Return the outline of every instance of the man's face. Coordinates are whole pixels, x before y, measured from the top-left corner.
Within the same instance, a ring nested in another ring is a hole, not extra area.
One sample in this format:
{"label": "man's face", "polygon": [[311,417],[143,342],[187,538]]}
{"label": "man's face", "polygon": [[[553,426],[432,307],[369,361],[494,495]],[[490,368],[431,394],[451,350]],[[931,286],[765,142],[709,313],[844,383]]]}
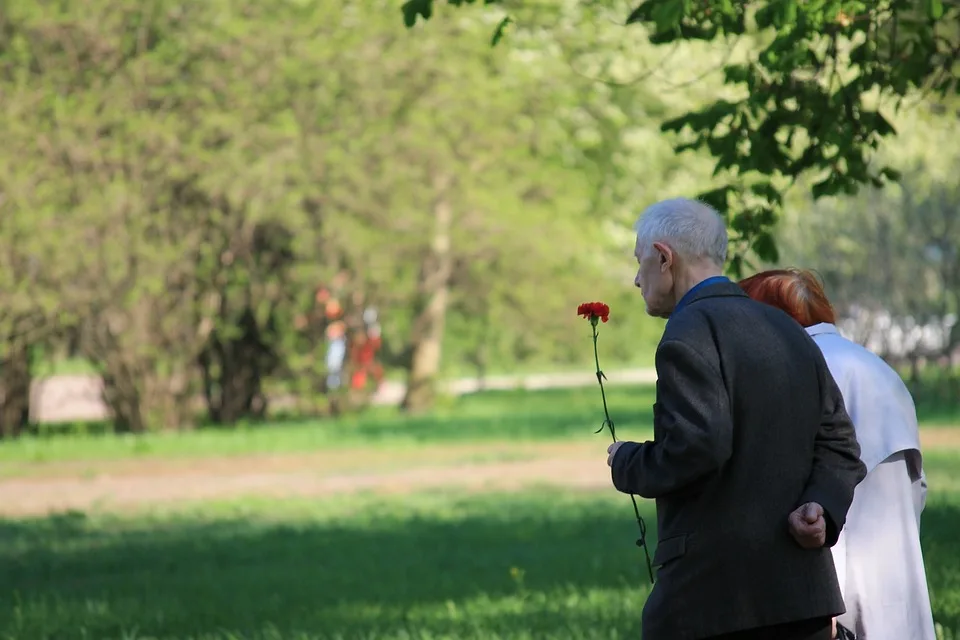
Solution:
{"label": "man's face", "polygon": [[669,317],[675,307],[674,282],[671,268],[673,261],[673,253],[668,247],[660,243],[643,246],[638,241],[635,248],[635,254],[639,267],[635,280],[635,284],[641,291],[646,307],[646,311],[650,316],[665,318]]}

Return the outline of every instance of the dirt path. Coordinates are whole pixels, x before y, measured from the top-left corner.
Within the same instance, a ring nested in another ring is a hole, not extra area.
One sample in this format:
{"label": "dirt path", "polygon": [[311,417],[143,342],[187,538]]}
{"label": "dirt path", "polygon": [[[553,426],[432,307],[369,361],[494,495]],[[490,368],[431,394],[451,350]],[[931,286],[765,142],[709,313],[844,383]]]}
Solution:
{"label": "dirt path", "polygon": [[148,462],[125,461],[96,465],[73,463],[50,465],[26,477],[0,479],[0,516],[27,516],[67,510],[120,510],[137,507],[249,496],[285,497],[326,496],[359,492],[402,493],[431,487],[458,488],[473,490],[509,489],[531,484],[556,485],[570,487],[602,487],[610,484],[605,458],[605,443],[592,444],[448,446],[423,448],[400,455],[387,451],[342,450],[305,455],[255,456],[201,460],[154,461]]}
{"label": "dirt path", "polygon": [[[95,463],[83,462],[36,464],[27,476],[0,479],[0,516],[26,516],[66,510],[116,510],[250,496],[283,497],[318,497],[364,492],[395,494],[431,488],[458,488],[474,491],[513,489],[533,485],[573,488],[602,488],[610,486],[609,472],[605,462],[605,442],[584,442],[535,444],[429,445],[405,451],[349,449],[333,450],[297,455],[271,455],[202,459],[125,460]],[[960,451],[960,428],[926,429],[922,434],[924,448]]]}

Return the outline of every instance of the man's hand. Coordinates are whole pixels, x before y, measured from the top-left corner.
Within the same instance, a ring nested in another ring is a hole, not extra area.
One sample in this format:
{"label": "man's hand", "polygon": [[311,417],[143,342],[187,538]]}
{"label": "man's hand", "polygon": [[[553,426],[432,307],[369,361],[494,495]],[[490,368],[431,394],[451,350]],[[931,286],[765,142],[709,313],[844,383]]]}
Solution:
{"label": "man's hand", "polygon": [[814,502],[810,502],[801,506],[789,515],[788,520],[789,529],[791,534],[800,546],[806,549],[815,549],[823,547],[826,542],[826,524],[823,507],[819,504]]}
{"label": "man's hand", "polygon": [[623,441],[616,441],[609,446],[607,450],[608,454],[608,458],[607,460],[608,466],[612,467],[612,463],[614,458],[616,454],[619,449],[624,443]]}
{"label": "man's hand", "polygon": [[618,440],[608,447],[607,448],[607,465],[613,467],[613,458],[617,455],[617,451],[623,446],[623,440]]}

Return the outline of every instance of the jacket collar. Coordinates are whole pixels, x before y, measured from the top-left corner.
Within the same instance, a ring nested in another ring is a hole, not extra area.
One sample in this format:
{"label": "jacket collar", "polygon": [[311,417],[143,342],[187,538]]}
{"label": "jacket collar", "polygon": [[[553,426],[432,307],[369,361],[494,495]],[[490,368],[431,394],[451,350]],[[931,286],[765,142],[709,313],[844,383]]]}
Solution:
{"label": "jacket collar", "polygon": [[678,309],[706,298],[723,297],[747,297],[746,293],[743,291],[739,285],[731,281],[727,280],[710,283],[703,283],[694,287],[681,301],[682,304],[678,304]]}

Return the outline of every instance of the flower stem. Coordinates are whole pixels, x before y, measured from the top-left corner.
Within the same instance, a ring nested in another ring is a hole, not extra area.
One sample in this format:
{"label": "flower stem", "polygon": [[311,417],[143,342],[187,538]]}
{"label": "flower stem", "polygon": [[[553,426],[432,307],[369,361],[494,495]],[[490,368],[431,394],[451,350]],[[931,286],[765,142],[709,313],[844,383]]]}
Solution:
{"label": "flower stem", "polygon": [[605,423],[601,426],[601,430],[604,426],[608,427],[613,441],[616,442],[615,426],[612,420],[610,419],[603,381],[604,375],[599,365],[598,348],[598,333],[596,323],[591,323],[592,325],[594,354],[595,358],[596,374],[600,388],[605,418]]}
{"label": "flower stem", "polygon": [[[598,346],[598,335],[596,319],[594,317],[591,321],[597,380],[601,391],[605,420],[598,433],[605,427],[609,429],[613,442],[617,441],[614,424],[610,417],[603,383],[604,375],[599,365]],[[651,560],[646,542],[646,525],[640,513],[635,495],[630,495],[634,512],[640,531],[640,536],[635,543],[643,549],[650,581],[654,582]]]}

